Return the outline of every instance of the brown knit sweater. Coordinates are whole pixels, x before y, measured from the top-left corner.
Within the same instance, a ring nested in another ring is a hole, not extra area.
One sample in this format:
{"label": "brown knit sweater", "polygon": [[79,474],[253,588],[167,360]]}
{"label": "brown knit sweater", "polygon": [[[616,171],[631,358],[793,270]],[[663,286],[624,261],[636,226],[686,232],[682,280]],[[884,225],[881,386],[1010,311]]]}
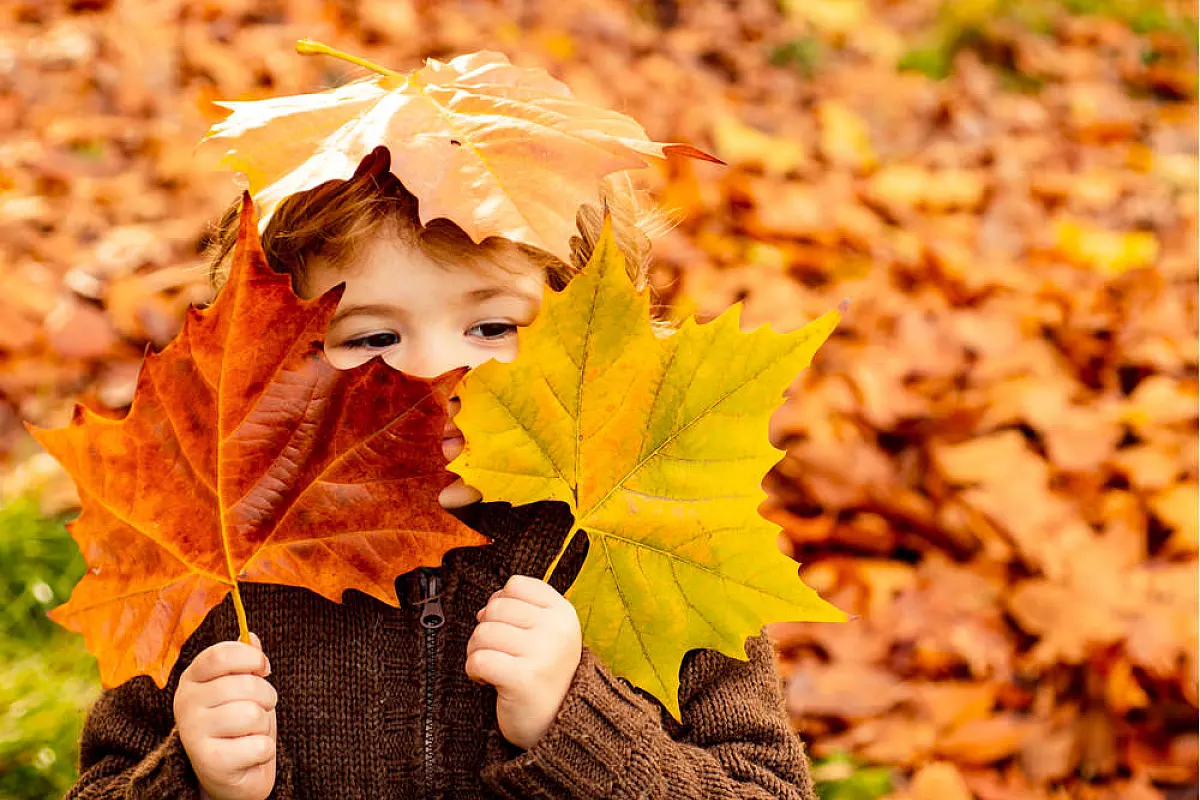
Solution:
{"label": "brown knit sweater", "polygon": [[[397,590],[404,603],[398,610],[351,590],[338,605],[306,590],[278,585],[242,584],[251,629],[259,634],[272,665],[271,683],[278,689],[276,798],[423,798],[781,798],[813,800],[814,796],[802,744],[789,726],[771,646],[763,634],[748,640],[748,663],[708,651],[692,651],[683,663],[679,723],[656,702],[612,675],[586,648],[558,717],[537,745],[524,752],[505,741],[496,728],[494,688],[473,683],[464,672],[466,644],[475,626],[475,613],[513,573],[542,576],[571,525],[565,504],[540,503],[515,509],[503,504],[477,504],[460,512],[465,521],[496,540],[491,546],[451,551],[437,571],[419,570],[397,579]],[[79,779],[68,798],[199,798],[199,786],[173,723],[172,698],[181,670],[206,646],[238,635],[232,605],[227,599],[188,641],[164,691],[143,675],[103,694],[89,713],[82,736]],[[445,621],[439,629],[421,626],[420,584],[428,589],[434,575]],[[561,592],[579,570],[587,542],[579,536],[550,581]]]}

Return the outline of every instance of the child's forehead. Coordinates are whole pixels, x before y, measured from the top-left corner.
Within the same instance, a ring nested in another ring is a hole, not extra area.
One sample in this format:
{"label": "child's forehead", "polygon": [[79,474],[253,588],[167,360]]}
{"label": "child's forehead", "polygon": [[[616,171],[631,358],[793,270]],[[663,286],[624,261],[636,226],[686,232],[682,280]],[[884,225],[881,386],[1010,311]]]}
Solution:
{"label": "child's forehead", "polygon": [[372,234],[364,239],[350,252],[326,252],[310,260],[306,270],[305,283],[310,292],[317,293],[345,280],[354,294],[379,292],[389,294],[409,288],[436,286],[467,301],[481,302],[501,296],[539,297],[546,278],[545,269],[514,249],[511,253],[493,248],[452,246],[431,248],[414,237],[393,233]]}
{"label": "child's forehead", "polygon": [[350,270],[361,270],[365,268],[401,264],[439,268],[462,283],[505,283],[520,282],[532,275],[544,274],[544,268],[523,253],[510,241],[493,238],[480,245],[463,238],[448,239],[441,236],[421,236],[414,232],[398,231],[392,226],[383,226],[364,239],[345,265]]}

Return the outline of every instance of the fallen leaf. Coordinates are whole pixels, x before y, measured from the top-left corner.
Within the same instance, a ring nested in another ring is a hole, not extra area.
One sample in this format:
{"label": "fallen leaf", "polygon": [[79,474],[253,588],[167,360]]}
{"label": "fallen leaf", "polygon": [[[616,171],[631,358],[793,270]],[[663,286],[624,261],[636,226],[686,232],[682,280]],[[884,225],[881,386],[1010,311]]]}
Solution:
{"label": "fallen leaf", "polygon": [[854,111],[842,103],[831,100],[822,103],[817,110],[820,149],[823,156],[830,164],[849,168],[859,171],[866,171],[875,167],[878,161],[872,142],[869,128],[864,120]]}
{"label": "fallen leaf", "polygon": [[1128,399],[1124,409],[1124,417],[1127,422],[1141,430],[1153,425],[1195,424],[1198,414],[1198,396],[1195,382],[1179,382],[1165,375],[1153,375],[1138,384]]}
{"label": "fallen leaf", "polygon": [[1076,771],[1080,757],[1080,750],[1076,720],[1071,719],[1060,724],[1054,725],[1047,723],[1043,730],[1027,737],[1020,751],[1019,760],[1025,774],[1037,784],[1057,783]]}
{"label": "fallen leaf", "polygon": [[95,359],[109,354],[117,342],[117,337],[109,318],[99,308],[65,295],[45,318],[44,327],[49,345],[57,353],[66,358]]}
{"label": "fallen leaf", "polygon": [[997,684],[989,682],[929,682],[912,686],[922,711],[939,730],[961,726],[967,722],[988,717],[992,712],[997,696]]}
{"label": "fallen leaf", "polygon": [[164,319],[173,322],[181,317],[176,310],[176,302],[168,295],[183,292],[199,295],[207,279],[205,272],[191,265],[157,270],[147,273],[134,273],[117,276],[107,287],[104,294],[104,305],[114,325],[124,336],[142,341],[150,341],[163,346],[176,334],[178,330],[161,331],[156,328],[157,319]]}
{"label": "fallen leaf", "polygon": [[867,665],[836,664],[831,666],[809,663],[794,673],[787,686],[787,703],[799,717],[828,716],[851,720],[858,720],[879,716],[907,698],[908,689],[889,671]]}
{"label": "fallen leaf", "polygon": [[974,800],[974,796],[969,789],[962,775],[951,762],[937,761],[922,767],[915,773],[909,790],[913,800]]}
{"label": "fallen leaf", "polygon": [[1051,488],[1049,465],[1030,450],[1020,433],[1014,430],[1006,430],[953,445],[936,445],[932,452],[934,462],[947,481],[965,488],[961,495],[962,500],[997,523],[1011,539],[1027,562],[1053,579],[1066,575],[1076,554],[1092,537],[1092,531],[1083,520],[1078,508]]}
{"label": "fallen leaf", "polygon": [[935,749],[938,755],[960,763],[981,764],[997,761],[1010,756],[1018,751],[1029,732],[1028,727],[1014,715],[1002,713],[987,719],[971,721],[939,738]]}
{"label": "fallen leaf", "polygon": [[921,209],[937,212],[977,209],[984,201],[988,188],[987,176],[981,171],[960,169],[931,170],[908,163],[883,166],[869,178],[864,191],[865,197],[870,203],[893,210],[894,215],[898,211]]}
{"label": "fallen leaf", "polygon": [[1132,666],[1127,658],[1122,657],[1117,660],[1110,669],[1105,684],[1105,699],[1109,707],[1120,713],[1126,713],[1133,709],[1146,708],[1151,700],[1136,678]]}
{"label": "fallen leaf", "polygon": [[822,34],[834,36],[845,36],[860,28],[868,17],[868,7],[865,0],[784,0],[781,4],[784,10],[790,17],[807,22]]}
{"label": "fallen leaf", "polygon": [[[479,49],[500,49],[522,67],[544,67],[582,100],[631,115],[653,139],[715,144],[719,114],[806,148],[809,161],[782,175],[753,156],[730,171],[684,158],[657,159],[633,176],[672,217],[673,229],[655,242],[652,281],[664,317],[711,319],[742,298],[743,318],[791,330],[849,296],[851,309],[778,416],[771,441],[789,450],[767,480],[763,513],[784,526],[785,552],[804,562],[803,580],[831,602],[861,617],[850,625],[776,624],[784,679],[811,663],[869,665],[890,673],[915,696],[875,718],[791,717],[816,757],[841,747],[857,761],[886,764],[900,788],[933,759],[934,715],[954,716],[953,699],[917,697],[928,686],[995,685],[995,705],[983,713],[984,688],[961,709],[965,719],[1012,711],[1032,722],[1023,751],[1055,731],[1063,710],[1078,709],[1078,770],[1053,784],[1037,784],[1022,772],[1021,754],[984,766],[953,762],[979,800],[1163,800],[1193,787],[1150,781],[1194,774],[1197,695],[1195,553],[1166,518],[1181,519],[1197,475],[1197,192],[1195,8],[1176,2],[806,2],[526,2],[515,15],[504,4],[214,0],[180,11],[178,0],[20,2],[1,10],[0,62],[20,76],[17,91],[0,92],[0,341],[0,472],[19,471],[32,450],[20,421],[65,425],[73,399],[120,405],[141,360],[143,331],[159,349],[182,322],[186,289],[113,325],[135,344],[86,362],[54,353],[40,325],[66,290],[115,318],[104,293],[123,276],[196,264],[214,214],[230,199],[230,175],[196,170],[195,141],[229,112],[211,103],[317,91],[362,75],[340,60],[295,58],[298,36],[362,42],[363,55],[408,69]],[[829,101],[850,108],[871,131],[874,168],[827,159],[816,110]],[[1104,233],[1099,263],[1132,266],[1116,236],[1152,233],[1159,257],[1116,275],[1058,247],[1061,221]],[[1091,655],[1078,664],[1054,657],[1090,604],[1119,605],[1129,600],[1122,639],[1079,645]],[[1036,577],[1065,588],[1065,603],[1033,630],[1011,612],[1009,598]],[[894,67],[914,47],[946,66],[944,81]],[[959,482],[938,466],[944,448],[979,441],[954,465]],[[868,193],[877,172],[901,179],[890,202]],[[1039,403],[1031,385],[1062,396],[1064,404]]]}
{"label": "fallen leaf", "polygon": [[1062,255],[1081,266],[1098,269],[1105,275],[1117,275],[1130,270],[1151,266],[1159,257],[1160,245],[1153,233],[1146,231],[1117,232],[1100,229],[1083,222],[1062,219],[1056,226],[1056,244]]}
{"label": "fallen leaf", "polygon": [[1176,675],[1184,658],[1195,641],[1194,606],[1197,592],[1195,563],[1127,566],[1120,558],[1115,559],[1094,540],[1080,547],[1079,561],[1064,580],[1033,578],[1016,584],[1008,600],[1010,611],[1023,629],[1042,638],[1029,653],[1030,662],[1043,668],[1058,662],[1077,664],[1112,644],[1124,643],[1132,662],[1162,676]]}
{"label": "fallen leaf", "polygon": [[0,330],[0,350],[17,351],[29,348],[36,342],[41,332],[41,326],[19,314],[16,310],[7,307],[3,312],[5,323]]}
{"label": "fallen leaf", "polygon": [[1181,483],[1151,498],[1150,507],[1156,517],[1171,529],[1172,533],[1166,544],[1167,550],[1172,553],[1194,554],[1200,546],[1197,517],[1200,501],[1196,481],[1186,483]]}
{"label": "fallen leaf", "polygon": [[712,132],[716,153],[725,162],[733,166],[748,166],[761,167],[766,175],[781,176],[810,163],[810,156],[804,144],[795,139],[772,136],[747,125],[736,117],[727,114],[719,116],[713,124]]}

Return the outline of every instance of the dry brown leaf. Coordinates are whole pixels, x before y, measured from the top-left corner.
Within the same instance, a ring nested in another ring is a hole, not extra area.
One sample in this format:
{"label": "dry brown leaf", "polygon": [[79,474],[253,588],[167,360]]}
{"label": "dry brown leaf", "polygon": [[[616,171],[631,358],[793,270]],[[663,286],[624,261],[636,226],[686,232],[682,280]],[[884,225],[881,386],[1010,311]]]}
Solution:
{"label": "dry brown leaf", "polygon": [[760,167],[766,175],[779,177],[799,168],[810,164],[811,157],[805,145],[797,139],[772,136],[748,125],[736,117],[726,114],[718,117],[713,124],[712,132],[716,155],[732,166]]}
{"label": "dry brown leaf", "polygon": [[1027,737],[1022,746],[1018,758],[1024,773],[1036,784],[1047,784],[1059,782],[1074,772],[1079,762],[1080,752],[1076,719],[1070,719],[1061,724],[1053,725],[1048,723],[1040,730]]}
{"label": "dry brown leaf", "polygon": [[46,316],[44,326],[49,345],[57,354],[65,358],[94,359],[110,354],[117,342],[117,336],[109,319],[101,309],[65,295],[60,301]]}
{"label": "dry brown leaf", "polygon": [[826,100],[817,109],[820,151],[827,162],[836,167],[846,167],[856,171],[866,171],[874,168],[879,160],[872,144],[870,129],[864,119],[848,106],[838,101]]}
{"label": "dry brown leaf", "polygon": [[1001,713],[987,719],[970,721],[939,738],[935,748],[938,755],[960,763],[973,764],[983,764],[1007,758],[1017,752],[1030,731],[1029,726],[1014,715]]}
{"label": "dry brown leaf", "polygon": [[997,698],[997,684],[989,682],[931,682],[913,685],[915,696],[922,711],[939,730],[957,727],[969,722],[990,717]]}
{"label": "dry brown leaf", "polygon": [[1168,552],[1176,554],[1196,554],[1199,545],[1198,540],[1197,510],[1200,506],[1200,495],[1195,481],[1178,484],[1171,488],[1155,495],[1150,500],[1150,508],[1158,519],[1171,529],[1172,533],[1166,544]]}
{"label": "dry brown leaf", "polygon": [[1092,530],[1081,520],[1080,511],[1070,501],[1051,490],[1049,465],[1032,451],[1018,431],[1008,430],[955,445],[935,445],[932,454],[934,462],[948,482],[965,488],[961,495],[962,500],[990,518],[1004,530],[1029,564],[1052,578],[1066,575],[1078,549],[1090,540]]}
{"label": "dry brown leaf", "polygon": [[848,719],[863,719],[880,715],[906,698],[908,694],[907,688],[891,672],[863,664],[856,665],[843,663],[831,666],[813,663],[794,673],[787,689],[788,706],[797,713],[808,716],[830,716]]}
{"label": "dry brown leaf", "polygon": [[951,762],[937,761],[921,767],[914,775],[909,790],[912,800],[974,800],[974,796],[957,768]]}
{"label": "dry brown leaf", "polygon": [[866,184],[864,198],[870,203],[880,206],[895,215],[919,209],[935,212],[969,211],[978,209],[985,199],[989,186],[986,173],[981,170],[954,169],[934,170],[911,164],[895,164],[885,166],[873,174]]}

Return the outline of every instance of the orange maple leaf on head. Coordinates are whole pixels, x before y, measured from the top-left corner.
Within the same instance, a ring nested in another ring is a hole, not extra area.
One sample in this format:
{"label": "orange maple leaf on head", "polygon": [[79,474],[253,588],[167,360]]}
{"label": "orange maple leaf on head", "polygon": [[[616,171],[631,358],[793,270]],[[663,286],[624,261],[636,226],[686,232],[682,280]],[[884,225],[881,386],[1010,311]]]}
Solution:
{"label": "orange maple leaf on head", "polygon": [[490,236],[500,236],[546,250],[568,263],[578,207],[597,200],[601,179],[612,172],[648,166],[647,157],[664,158],[668,152],[723,164],[720,160],[689,145],[652,142],[635,119],[575,100],[567,86],[540,69],[514,67],[502,54],[484,51],[461,56],[444,63],[428,58],[425,68],[403,75],[316,43],[299,42],[299,52],[331,54],[373,70],[378,75],[328,91],[256,101],[217,103],[234,113],[208,131],[205,150],[224,145],[218,164],[245,174],[264,224],[284,198],[332,179],[348,179],[362,160],[379,145],[390,149],[393,172],[418,200],[422,225],[437,217],[452,220],[477,243]]}
{"label": "orange maple leaf on head", "polygon": [[267,267],[248,196],[244,198],[231,277],[211,308],[190,311],[179,338],[144,362],[131,409],[125,419],[108,419],[79,406],[67,428],[32,431],[40,443],[65,466],[78,485],[83,511],[70,530],[90,567],[67,603],[50,612],[53,619],[83,635],[108,687],[145,673],[163,687],[183,645],[211,610],[232,591],[244,639],[247,629],[236,581],[300,585],[336,602],[351,588],[398,607],[394,578],[420,565],[437,565],[449,549],[488,542],[440,507],[437,496],[452,480],[440,448],[448,398],[463,370],[426,381],[401,374],[377,359],[347,372],[335,369],[323,354],[324,333],[341,297],[340,286],[310,302],[294,296],[290,278]]}

